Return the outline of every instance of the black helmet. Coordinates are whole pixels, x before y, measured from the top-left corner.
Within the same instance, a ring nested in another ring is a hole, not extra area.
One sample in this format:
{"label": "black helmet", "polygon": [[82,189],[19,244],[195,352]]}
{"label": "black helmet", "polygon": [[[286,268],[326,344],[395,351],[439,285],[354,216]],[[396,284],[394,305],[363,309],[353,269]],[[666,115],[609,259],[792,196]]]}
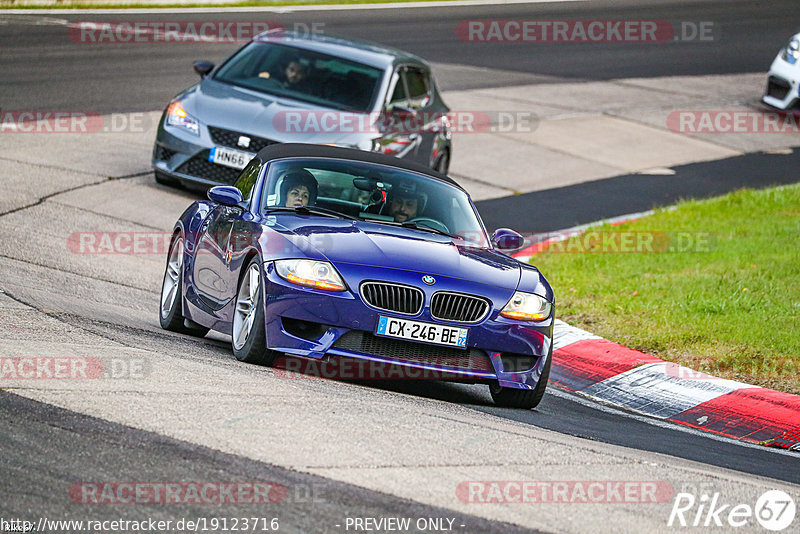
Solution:
{"label": "black helmet", "polygon": [[428,200],[428,196],[425,192],[416,189],[416,187],[403,184],[402,185],[393,187],[387,194],[386,203],[387,206],[391,204],[394,199],[412,198],[417,200],[418,205],[417,212],[420,213],[424,212]]}
{"label": "black helmet", "polygon": [[290,171],[284,175],[282,183],[280,187],[280,205],[285,205],[289,191],[295,186],[302,185],[308,189],[309,193],[309,204],[313,205],[316,200],[318,192],[318,185],[316,180],[310,172],[302,168]]}

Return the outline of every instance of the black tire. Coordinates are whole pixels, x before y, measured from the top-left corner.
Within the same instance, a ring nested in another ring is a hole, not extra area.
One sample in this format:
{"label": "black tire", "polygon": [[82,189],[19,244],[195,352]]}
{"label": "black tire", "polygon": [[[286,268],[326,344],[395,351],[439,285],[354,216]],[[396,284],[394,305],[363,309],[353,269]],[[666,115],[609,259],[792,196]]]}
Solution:
{"label": "black tire", "polygon": [[160,171],[156,170],[155,169],[154,174],[155,181],[159,184],[171,187],[180,187],[181,185],[180,181]]}
{"label": "black tire", "polygon": [[436,163],[434,169],[441,174],[445,175],[449,172],[450,156],[449,150],[445,150],[439,158]]}
{"label": "black tire", "polygon": [[265,330],[263,297],[264,285],[261,275],[260,263],[258,257],[254,257],[243,272],[237,290],[235,307],[239,307],[240,294],[243,288],[243,284],[248,283],[248,274],[254,266],[258,269],[259,284],[255,296],[253,320],[245,341],[238,349],[234,325],[233,331],[232,348],[237,360],[247,363],[266,366],[272,366],[279,354],[266,348],[266,334]]}
{"label": "black tire", "polygon": [[549,353],[539,381],[534,389],[520,389],[503,387],[496,384],[490,385],[490,392],[495,404],[499,406],[512,408],[533,409],[540,403],[543,397],[547,386],[552,358],[552,347]]}
{"label": "black tire", "polygon": [[[176,236],[171,243],[167,259],[160,301],[159,314],[160,324],[163,329],[171,331],[199,337],[203,337],[208,333],[209,329],[199,325],[191,326],[186,326],[184,317],[182,313],[182,304],[183,250],[183,238],[180,236]],[[174,288],[174,294],[169,303],[165,303],[165,297],[164,295],[167,277],[170,275],[171,264],[174,250],[179,247],[180,249],[180,263],[177,272],[177,282]]]}

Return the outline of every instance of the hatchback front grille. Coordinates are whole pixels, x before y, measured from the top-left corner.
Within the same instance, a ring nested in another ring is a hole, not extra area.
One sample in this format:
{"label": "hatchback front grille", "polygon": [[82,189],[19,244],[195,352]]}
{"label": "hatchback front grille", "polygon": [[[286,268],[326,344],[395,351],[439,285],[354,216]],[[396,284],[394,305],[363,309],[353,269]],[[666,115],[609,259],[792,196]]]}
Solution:
{"label": "hatchback front grille", "polygon": [[471,323],[478,322],[486,316],[490,308],[489,302],[483,298],[459,293],[441,292],[434,293],[431,303],[431,315],[437,319],[450,321]]}
{"label": "hatchback front grille", "polygon": [[238,178],[241,172],[240,170],[224,166],[208,161],[209,150],[205,150],[181,165],[176,172],[205,179],[224,184],[232,185]]}
{"label": "hatchback front grille", "polygon": [[[212,139],[215,144],[225,146],[256,153],[265,147],[277,143],[276,141],[244,133],[211,126],[208,127]],[[240,137],[245,137],[249,139],[249,144],[246,146],[240,146],[239,141]]]}
{"label": "hatchback front grille", "polygon": [[419,289],[414,287],[382,282],[366,282],[361,285],[361,295],[365,302],[372,307],[387,311],[410,315],[416,315],[421,311],[424,299],[424,293]]}
{"label": "hatchback front grille", "polygon": [[333,347],[352,352],[383,357],[398,361],[429,365],[441,368],[494,372],[494,368],[489,358],[483,350],[472,348],[467,350],[431,345],[408,341],[384,338],[362,331],[351,331],[344,334],[334,343]]}

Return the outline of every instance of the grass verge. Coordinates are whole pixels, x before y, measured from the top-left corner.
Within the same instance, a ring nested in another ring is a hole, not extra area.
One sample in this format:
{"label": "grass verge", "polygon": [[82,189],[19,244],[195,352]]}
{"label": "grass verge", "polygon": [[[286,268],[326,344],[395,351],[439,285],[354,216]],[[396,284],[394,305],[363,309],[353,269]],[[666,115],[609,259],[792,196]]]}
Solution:
{"label": "grass verge", "polygon": [[650,217],[616,226],[602,226],[553,247],[531,259],[554,286],[559,318],[618,343],[709,374],[800,395],[800,184],[765,190],[742,190],[710,200],[682,202],[673,210],[660,210]]}

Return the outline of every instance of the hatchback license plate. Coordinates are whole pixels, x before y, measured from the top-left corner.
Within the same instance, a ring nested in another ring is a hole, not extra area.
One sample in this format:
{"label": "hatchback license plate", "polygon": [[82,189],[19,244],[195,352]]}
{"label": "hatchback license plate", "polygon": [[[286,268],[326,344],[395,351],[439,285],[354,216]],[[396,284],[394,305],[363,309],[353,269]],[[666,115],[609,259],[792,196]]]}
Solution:
{"label": "hatchback license plate", "polygon": [[225,166],[241,170],[246,166],[255,155],[252,153],[221,147],[215,147],[210,150],[208,159],[212,162]]}
{"label": "hatchback license plate", "polygon": [[379,316],[378,325],[376,331],[377,335],[448,346],[460,348],[466,348],[466,341],[469,329],[415,321],[383,316]]}

